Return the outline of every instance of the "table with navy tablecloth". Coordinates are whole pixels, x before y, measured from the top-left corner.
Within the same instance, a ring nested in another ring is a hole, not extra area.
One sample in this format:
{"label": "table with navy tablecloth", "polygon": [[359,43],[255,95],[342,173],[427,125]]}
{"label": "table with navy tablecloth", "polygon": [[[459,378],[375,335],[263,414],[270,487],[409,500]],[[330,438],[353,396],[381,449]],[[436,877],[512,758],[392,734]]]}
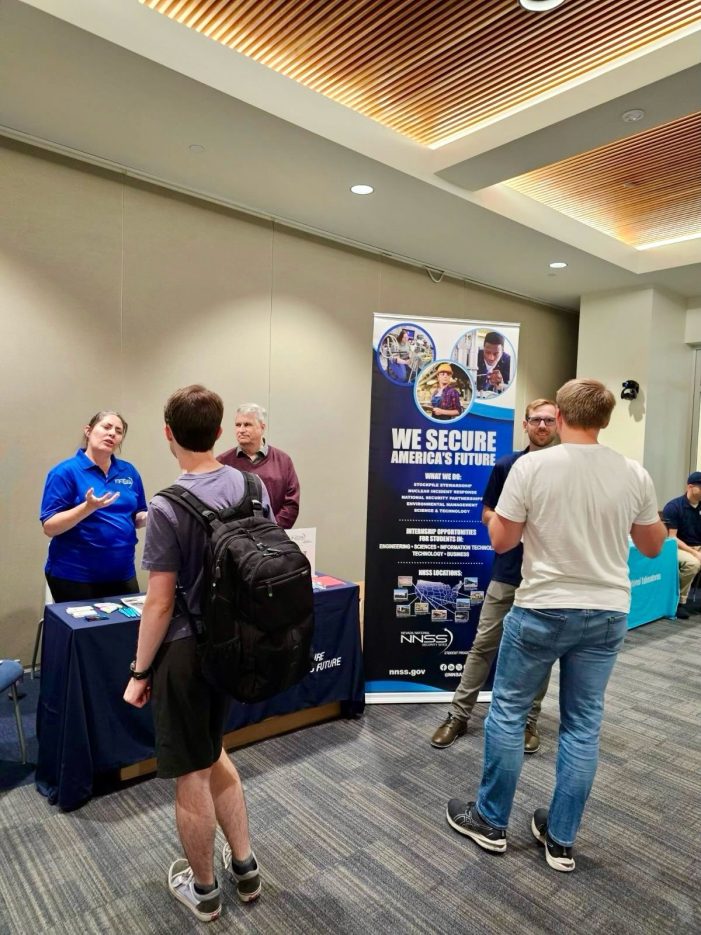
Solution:
{"label": "table with navy tablecloth", "polygon": [[[134,659],[139,621],[114,612],[106,620],[88,621],[70,616],[65,609],[76,601],[45,606],[37,728],[39,748],[36,776],[37,789],[65,811],[78,807],[92,796],[98,778],[154,756],[154,731],[150,704],[140,710],[128,705],[121,699],[128,679],[129,663]],[[227,732],[277,716],[339,702],[341,715],[358,716],[365,706],[359,621],[359,587],[346,581],[314,593],[315,631],[312,648],[314,659],[310,673],[298,684],[260,704],[233,703],[226,726]],[[119,602],[119,597],[103,599]]]}

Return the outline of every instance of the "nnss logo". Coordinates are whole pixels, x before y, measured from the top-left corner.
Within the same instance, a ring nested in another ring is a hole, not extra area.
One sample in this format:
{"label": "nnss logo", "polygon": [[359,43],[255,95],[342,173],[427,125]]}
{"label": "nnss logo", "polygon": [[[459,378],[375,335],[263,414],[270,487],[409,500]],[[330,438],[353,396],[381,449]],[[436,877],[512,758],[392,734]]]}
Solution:
{"label": "nnss logo", "polygon": [[129,477],[124,477],[122,478],[115,478],[113,482],[116,484],[119,484],[127,486],[133,486],[133,478]]}
{"label": "nnss logo", "polygon": [[441,633],[434,634],[423,631],[405,631],[400,634],[400,643],[412,644],[439,649],[444,652],[452,645],[453,639],[453,633],[446,629]]}

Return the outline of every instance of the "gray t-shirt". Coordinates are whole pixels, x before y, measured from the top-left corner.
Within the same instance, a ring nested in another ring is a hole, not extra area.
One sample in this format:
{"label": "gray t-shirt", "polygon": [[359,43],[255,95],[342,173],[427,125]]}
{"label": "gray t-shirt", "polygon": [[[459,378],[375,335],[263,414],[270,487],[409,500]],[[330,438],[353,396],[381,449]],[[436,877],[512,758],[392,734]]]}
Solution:
{"label": "gray t-shirt", "polygon": [[[200,612],[200,592],[203,574],[203,559],[207,536],[206,532],[194,517],[165,498],[156,495],[150,502],[147,523],[142,568],[148,571],[174,571],[178,573],[178,583],[184,590],[190,613],[196,617]],[[191,491],[206,504],[217,510],[236,505],[244,494],[245,482],[242,472],[228,466],[223,466],[210,472],[201,474],[183,473],[175,482]],[[188,616],[175,610],[164,643],[193,635]],[[262,502],[272,520],[268,493],[262,481]]]}

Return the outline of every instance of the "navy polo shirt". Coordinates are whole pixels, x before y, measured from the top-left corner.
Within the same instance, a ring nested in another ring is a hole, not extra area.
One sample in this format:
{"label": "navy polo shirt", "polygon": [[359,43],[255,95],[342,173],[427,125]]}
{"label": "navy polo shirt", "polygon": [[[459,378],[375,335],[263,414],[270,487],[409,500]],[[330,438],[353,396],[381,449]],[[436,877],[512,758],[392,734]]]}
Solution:
{"label": "navy polo shirt", "polygon": [[134,521],[135,514],[148,509],[142,482],[136,469],[128,462],[112,456],[107,475],[79,449],[73,457],[58,464],[48,473],[41,505],[40,519],[42,523],[53,515],[74,507],[84,502],[87,490],[92,487],[97,498],[109,493],[119,492],[120,496],[110,505],[96,511],[69,530],[51,539],[46,567],[47,572],[57,577],[80,582],[125,581],[135,576],[134,553],[137,539]]}
{"label": "navy polo shirt", "polygon": [[663,517],[666,524],[671,528],[676,529],[678,538],[688,546],[701,546],[701,505],[693,506],[688,500],[685,494],[668,502],[663,509]]}
{"label": "navy polo shirt", "polygon": [[[492,510],[496,507],[507,477],[514,463],[521,457],[529,452],[528,448],[502,457],[496,461],[485,490],[482,501],[484,506]],[[504,553],[495,555],[492,573],[492,580],[516,586],[521,584],[521,568],[523,553],[523,547],[520,542],[516,547]]]}

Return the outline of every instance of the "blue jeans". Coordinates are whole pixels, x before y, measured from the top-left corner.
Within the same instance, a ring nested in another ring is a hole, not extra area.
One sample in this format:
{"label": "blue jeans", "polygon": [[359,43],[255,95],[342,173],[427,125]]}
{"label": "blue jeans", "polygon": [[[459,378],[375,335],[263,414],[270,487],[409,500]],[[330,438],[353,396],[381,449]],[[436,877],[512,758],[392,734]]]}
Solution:
{"label": "blue jeans", "polygon": [[555,787],[549,809],[548,828],[551,837],[562,846],[571,846],[574,842],[597,769],[600,728],[603,714],[605,689],[626,633],[627,615],[617,611],[574,609],[539,610],[513,607],[505,619],[490,708],[485,726],[484,767],[477,799],[477,810],[492,827],[506,829],[523,760],[526,719],[535,695],[554,662],[560,659],[560,726]]}

